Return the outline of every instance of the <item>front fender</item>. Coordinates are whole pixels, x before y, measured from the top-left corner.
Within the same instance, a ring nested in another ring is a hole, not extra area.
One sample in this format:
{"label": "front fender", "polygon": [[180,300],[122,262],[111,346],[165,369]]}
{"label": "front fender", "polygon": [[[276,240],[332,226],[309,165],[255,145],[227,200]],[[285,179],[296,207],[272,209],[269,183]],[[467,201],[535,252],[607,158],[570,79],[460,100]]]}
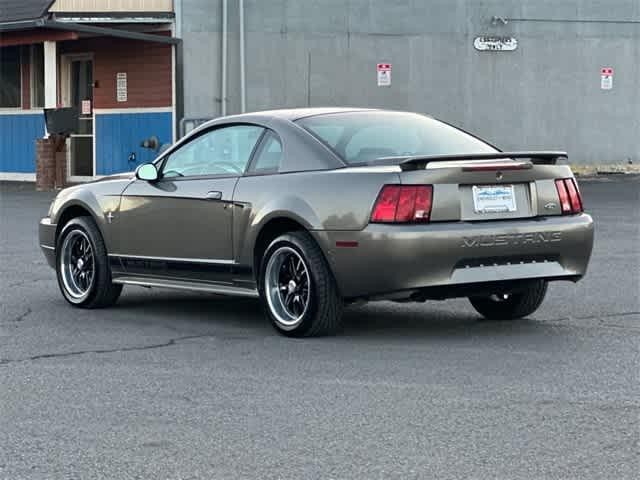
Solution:
{"label": "front fender", "polygon": [[52,223],[57,225],[57,233],[59,233],[70,209],[82,209],[90,214],[96,223],[108,248],[112,244],[114,232],[107,218],[110,211],[116,215],[119,209],[120,195],[128,183],[127,179],[116,181],[75,186],[61,191],[52,204],[49,214]]}

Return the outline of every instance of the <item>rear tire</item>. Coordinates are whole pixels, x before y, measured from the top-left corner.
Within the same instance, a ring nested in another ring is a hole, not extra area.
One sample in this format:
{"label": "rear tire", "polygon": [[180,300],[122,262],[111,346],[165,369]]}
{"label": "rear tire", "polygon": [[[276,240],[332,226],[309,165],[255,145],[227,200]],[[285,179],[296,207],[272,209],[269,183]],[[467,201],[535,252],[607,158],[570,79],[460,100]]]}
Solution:
{"label": "rear tire", "polygon": [[267,249],[262,259],[259,277],[259,289],[266,313],[275,329],[284,336],[297,337],[325,336],[335,334],[341,326],[343,303],[338,291],[336,283],[322,252],[309,233],[297,231],[282,235],[274,240]]}
{"label": "rear tire", "polygon": [[469,297],[470,302],[476,311],[488,319],[493,320],[509,320],[523,318],[535,312],[541,305],[545,297],[547,290],[547,281],[540,280],[533,283],[525,291],[514,293],[498,293],[493,295],[480,297]]}
{"label": "rear tire", "polygon": [[72,219],[63,228],[56,242],[56,270],[59,287],[65,299],[74,306],[88,309],[101,308],[113,305],[121,295],[122,285],[112,283],[111,271],[105,245],[99,229],[92,218],[83,216]]}

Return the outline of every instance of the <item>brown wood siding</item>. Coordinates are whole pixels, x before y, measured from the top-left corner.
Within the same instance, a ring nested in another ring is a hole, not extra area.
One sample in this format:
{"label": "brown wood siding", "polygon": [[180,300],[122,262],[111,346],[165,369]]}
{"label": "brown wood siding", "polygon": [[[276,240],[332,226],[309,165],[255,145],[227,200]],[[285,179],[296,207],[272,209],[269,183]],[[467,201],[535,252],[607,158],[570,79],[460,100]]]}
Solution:
{"label": "brown wood siding", "polygon": [[[168,107],[172,106],[171,46],[147,42],[116,38],[100,37],[102,38],[83,39],[73,42],[65,42],[60,49],[60,53],[93,53],[94,80],[98,84],[94,89],[94,108],[125,108]],[[128,97],[127,102],[116,102],[116,74],[120,72],[126,72]]]}

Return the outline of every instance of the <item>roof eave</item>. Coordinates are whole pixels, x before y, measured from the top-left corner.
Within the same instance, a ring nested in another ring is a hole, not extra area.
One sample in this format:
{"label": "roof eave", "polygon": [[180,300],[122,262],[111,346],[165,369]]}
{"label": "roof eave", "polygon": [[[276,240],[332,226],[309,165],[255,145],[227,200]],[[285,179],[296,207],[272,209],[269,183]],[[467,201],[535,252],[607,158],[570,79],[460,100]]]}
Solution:
{"label": "roof eave", "polygon": [[37,19],[0,23],[0,32],[15,31],[37,28],[45,28],[107,36],[137,40],[174,45],[182,42],[179,38],[132,31],[106,27],[67,22],[60,22],[45,18],[39,18]]}
{"label": "roof eave", "polygon": [[0,23],[0,32],[23,30],[27,29],[38,28],[44,26],[45,20],[44,18],[36,18],[38,19],[33,19],[14,21]]}

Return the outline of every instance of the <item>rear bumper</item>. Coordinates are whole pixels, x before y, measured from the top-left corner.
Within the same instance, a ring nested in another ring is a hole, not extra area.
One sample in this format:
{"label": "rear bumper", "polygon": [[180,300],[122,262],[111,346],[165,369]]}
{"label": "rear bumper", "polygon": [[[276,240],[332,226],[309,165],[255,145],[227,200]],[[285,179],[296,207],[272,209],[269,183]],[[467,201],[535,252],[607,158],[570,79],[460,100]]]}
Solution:
{"label": "rear bumper", "polygon": [[57,225],[50,222],[52,221],[47,217],[41,220],[39,224],[39,244],[48,263],[52,268],[55,268],[55,237]]}
{"label": "rear bumper", "polygon": [[552,280],[570,279],[577,280],[585,274],[593,246],[593,223],[589,214],[505,221],[438,223],[423,225],[370,225],[361,231],[315,231],[314,235],[326,254],[343,297],[372,297],[433,287],[468,285],[496,282],[542,278]]}

